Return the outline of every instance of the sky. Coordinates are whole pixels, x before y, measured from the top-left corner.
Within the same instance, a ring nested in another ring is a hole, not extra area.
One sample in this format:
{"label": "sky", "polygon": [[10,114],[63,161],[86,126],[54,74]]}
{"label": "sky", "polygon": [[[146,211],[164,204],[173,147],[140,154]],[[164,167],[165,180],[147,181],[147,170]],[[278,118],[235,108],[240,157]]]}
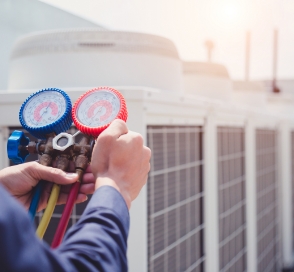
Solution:
{"label": "sky", "polygon": [[245,79],[245,42],[246,32],[250,31],[251,38],[250,71],[249,76],[250,80],[271,79],[273,72],[273,35],[274,29],[278,29],[278,64],[277,75],[278,79],[294,79],[294,0],[147,0],[41,0],[44,2],[60,8],[113,30],[132,31],[154,34],[168,38],[174,42],[182,59],[186,61],[207,61],[206,40],[212,40],[214,44],[211,61],[223,64],[227,67],[232,78],[238,80]]}

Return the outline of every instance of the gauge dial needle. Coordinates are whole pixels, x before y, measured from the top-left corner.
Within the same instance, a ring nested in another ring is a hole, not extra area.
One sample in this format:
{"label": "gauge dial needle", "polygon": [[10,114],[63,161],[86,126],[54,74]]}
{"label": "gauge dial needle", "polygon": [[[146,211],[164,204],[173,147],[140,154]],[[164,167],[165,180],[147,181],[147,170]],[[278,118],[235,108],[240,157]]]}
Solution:
{"label": "gauge dial needle", "polygon": [[91,119],[91,121],[89,125],[90,125],[94,122],[96,117],[98,113],[100,113],[103,107],[104,106],[100,106],[96,113],[95,114]]}
{"label": "gauge dial needle", "polygon": [[45,110],[37,121],[38,123],[40,121],[45,113],[47,113],[47,111],[50,105],[51,105],[51,101],[46,108]]}

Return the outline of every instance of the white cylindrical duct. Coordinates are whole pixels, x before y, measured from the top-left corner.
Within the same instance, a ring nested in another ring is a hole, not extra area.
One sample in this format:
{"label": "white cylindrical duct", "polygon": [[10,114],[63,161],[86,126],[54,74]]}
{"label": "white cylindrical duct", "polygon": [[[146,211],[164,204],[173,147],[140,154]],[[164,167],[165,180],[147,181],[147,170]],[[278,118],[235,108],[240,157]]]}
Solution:
{"label": "white cylindrical duct", "polygon": [[230,78],[226,68],[222,65],[213,63],[195,62],[183,62],[184,91],[188,94],[194,94],[209,97],[216,99],[223,99],[227,100],[231,98],[232,88],[232,82]]}
{"label": "white cylindrical duct", "polygon": [[10,71],[8,89],[26,89],[50,87],[66,88],[71,87],[88,87],[105,85],[110,86],[143,86],[175,92],[182,92],[182,65],[175,45],[168,39],[153,35],[138,33],[111,31],[104,31],[93,29],[78,29],[72,30],[42,32],[23,37],[15,45],[11,56]]}

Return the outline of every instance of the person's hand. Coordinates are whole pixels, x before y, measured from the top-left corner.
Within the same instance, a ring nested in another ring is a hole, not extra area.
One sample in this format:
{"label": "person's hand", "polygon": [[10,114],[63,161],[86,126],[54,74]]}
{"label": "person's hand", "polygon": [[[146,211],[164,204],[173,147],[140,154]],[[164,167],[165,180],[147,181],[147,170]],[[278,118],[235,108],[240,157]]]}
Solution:
{"label": "person's hand", "polygon": [[102,186],[107,185],[112,186],[118,190],[126,201],[128,208],[130,208],[131,203],[138,195],[141,189],[145,185],[150,168],[150,162],[151,153],[150,149],[143,145],[143,139],[141,135],[135,132],[129,131],[125,123],[120,120],[114,120],[108,128],[100,134],[93,149],[91,167],[93,174],[96,179],[96,183],[95,188],[97,189]]}
{"label": "person's hand", "polygon": [[[36,162],[30,162],[19,165],[8,167],[0,171],[0,182],[10,193],[13,196],[17,199],[28,209],[32,199],[33,193],[33,189],[41,179],[48,181],[45,186],[39,202],[38,211],[42,210],[47,206],[47,202],[50,195],[53,184],[54,183],[62,185],[59,197],[57,204],[63,204],[66,202],[71,185],[73,183],[77,180],[77,175],[71,172],[67,173],[55,168],[43,166]],[[83,178],[83,183],[80,188],[80,191],[77,198],[76,203],[79,203],[87,200],[87,194],[92,194],[95,188],[94,183],[95,179],[89,166]],[[69,170],[73,172],[74,168],[72,163]]]}

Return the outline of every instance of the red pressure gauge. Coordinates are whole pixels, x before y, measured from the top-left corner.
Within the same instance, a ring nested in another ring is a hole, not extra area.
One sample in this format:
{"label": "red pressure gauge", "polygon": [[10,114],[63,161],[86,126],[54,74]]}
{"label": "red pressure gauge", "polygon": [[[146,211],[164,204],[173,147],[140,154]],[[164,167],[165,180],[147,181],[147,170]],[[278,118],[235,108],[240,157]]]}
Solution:
{"label": "red pressure gauge", "polygon": [[125,121],[127,120],[128,114],[125,100],[121,93],[114,89],[109,87],[99,87],[88,91],[80,97],[78,99],[75,103],[72,110],[72,115],[73,121],[77,128],[83,133],[97,138],[101,132],[107,128],[113,120],[118,119]]}

